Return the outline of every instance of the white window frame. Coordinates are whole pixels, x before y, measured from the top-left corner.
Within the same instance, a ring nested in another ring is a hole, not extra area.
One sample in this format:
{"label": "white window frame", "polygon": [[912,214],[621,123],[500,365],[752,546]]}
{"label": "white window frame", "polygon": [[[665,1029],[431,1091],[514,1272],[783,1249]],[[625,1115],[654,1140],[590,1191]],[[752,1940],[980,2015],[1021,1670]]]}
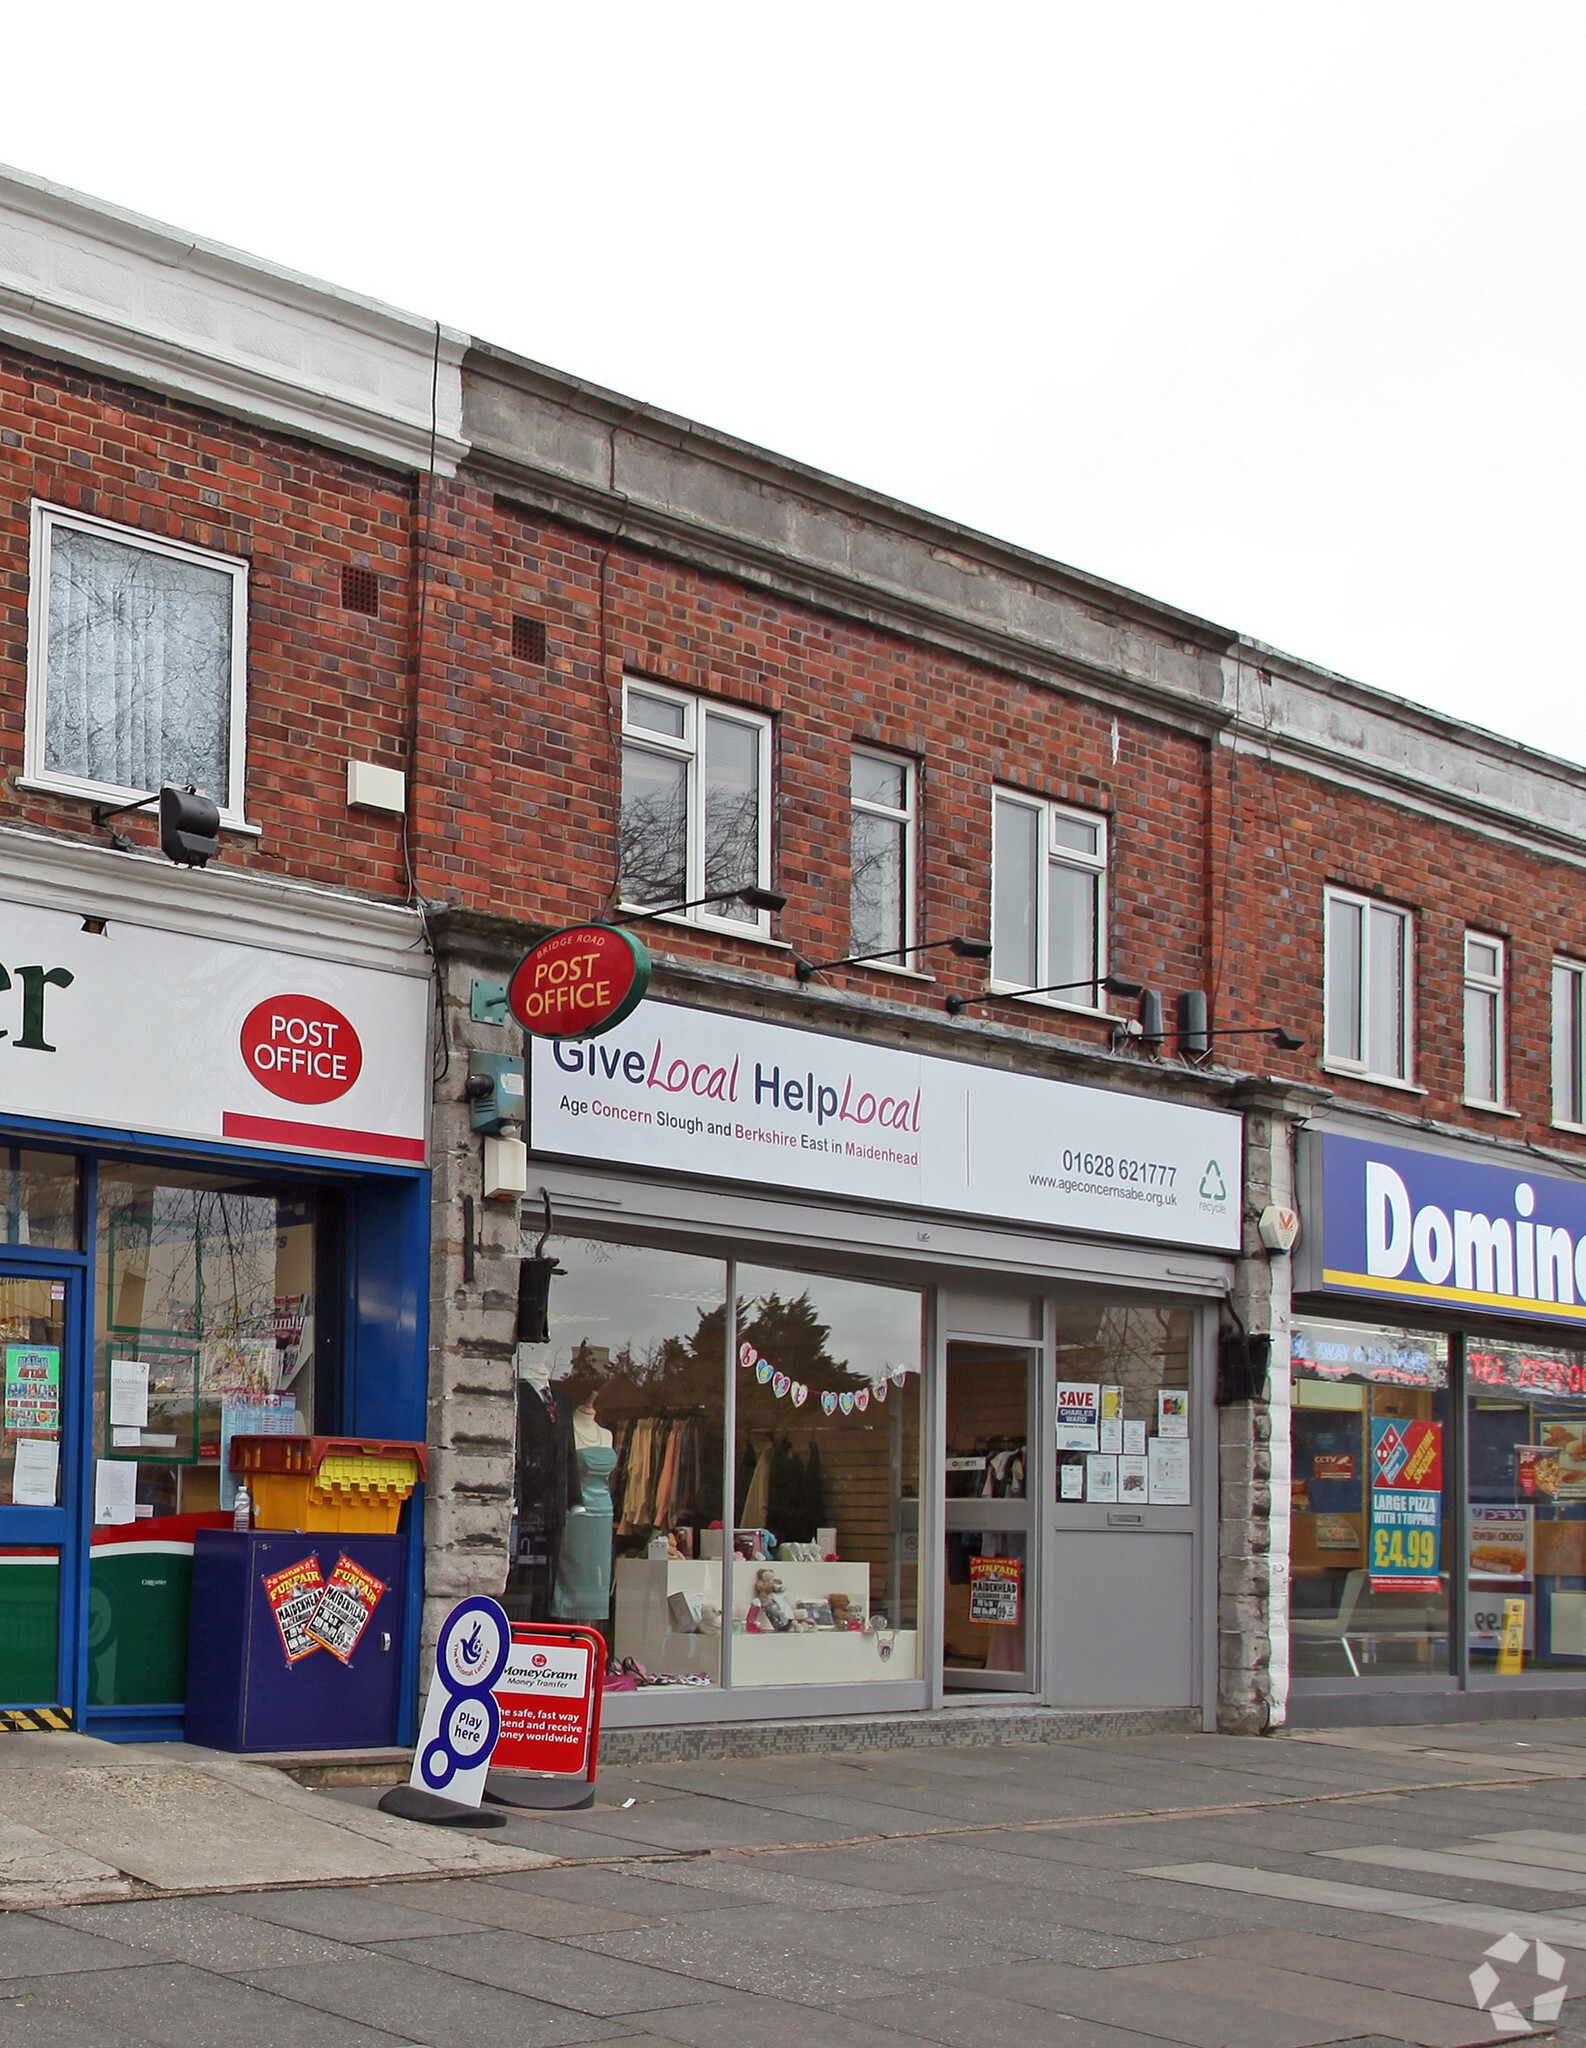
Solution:
{"label": "white window frame", "polygon": [[[701,897],[705,891],[705,841],[701,773],[705,763],[706,719],[717,718],[753,728],[760,734],[758,832],[755,885],[771,886],[771,811],[773,722],[769,716],[717,697],[703,697],[658,684],[639,674],[623,678],[621,744],[687,763],[686,901]],[[700,926],[732,936],[770,938],[770,912],[756,911],[745,917],[727,917],[704,906],[666,918],[668,922]],[[631,690],[680,706],[683,713],[683,735],[676,738],[631,723],[628,714]],[[621,907],[633,913],[653,908],[624,898]],[[619,757],[619,835],[622,765]]]}
{"label": "white window frame", "polygon": [[[882,971],[917,973],[909,964],[908,953],[916,934],[916,857],[918,801],[918,776],[916,762],[879,748],[855,746],[851,751],[849,787],[850,833],[850,858],[852,850],[852,818],[855,813],[876,817],[903,827],[902,947],[898,953],[888,953],[866,963]],[[873,760],[901,772],[904,778],[904,806],[899,809],[852,795],[852,762],[857,759]],[[852,936],[850,907],[850,943],[855,943]]]}
{"label": "white window frame", "polygon": [[[1462,997],[1472,991],[1495,998],[1494,1065],[1496,1088],[1492,1097],[1470,1092],[1470,1044],[1463,999],[1461,1019],[1465,1061],[1463,1102],[1468,1106],[1491,1109],[1505,1109],[1507,1101],[1507,941],[1489,932],[1470,927],[1464,934]],[[1495,950],[1498,966],[1495,974],[1472,966],[1472,946]]]}
{"label": "white window frame", "polygon": [[[1416,914],[1407,907],[1341,888],[1324,888],[1323,917],[1324,959],[1323,1010],[1324,1069],[1381,1085],[1424,1094],[1426,1090],[1416,1087]],[[1403,971],[1401,1025],[1405,1072],[1397,1075],[1379,1072],[1369,1066],[1366,1055],[1370,1043],[1371,989],[1370,947],[1366,937],[1371,913],[1395,916],[1403,929]],[[1332,956],[1332,905],[1345,903],[1362,911],[1359,1026],[1362,1056],[1358,1058],[1336,1051],[1330,1037],[1334,967]]]}
{"label": "white window frame", "polygon": [[221,823],[231,829],[256,833],[245,817],[246,774],[248,611],[248,564],[245,559],[153,536],[123,525],[36,500],[32,504],[30,559],[29,629],[23,773],[18,786],[100,802],[127,802],[156,793],[66,774],[46,766],[46,726],[50,606],[51,540],[55,528],[65,527],[102,536],[126,547],[191,563],[231,577],[231,667],[228,747],[229,789],[208,793],[219,807]]}
{"label": "white window frame", "polygon": [[[1550,1073],[1551,1121],[1554,1127],[1575,1131],[1586,1131],[1586,961],[1565,956],[1554,956],[1550,981]],[[1573,1043],[1570,1048],[1576,1100],[1571,1106],[1581,1114],[1574,1118],[1562,1113],[1557,1085],[1560,1023],[1559,978],[1567,975],[1573,983],[1574,1005]]]}
{"label": "white window frame", "polygon": [[[1050,977],[1049,939],[1050,869],[1056,863],[1097,876],[1096,981],[1099,1002],[1083,1002],[1081,993],[1024,995],[1030,1003],[1095,1016],[1109,1015],[1102,983],[1109,971],[1110,875],[1110,819],[1102,812],[1062,803],[1000,786],[993,791],[992,822],[991,930],[996,931],[997,819],[1000,805],[1016,806],[1037,814],[1041,856],[1038,863],[1035,920],[1037,971],[1033,981],[1037,987]],[[1094,856],[1055,841],[1054,820],[1071,818],[1097,831],[1097,851]],[[994,955],[987,986],[1001,993],[1022,994],[1024,984],[999,977]]]}

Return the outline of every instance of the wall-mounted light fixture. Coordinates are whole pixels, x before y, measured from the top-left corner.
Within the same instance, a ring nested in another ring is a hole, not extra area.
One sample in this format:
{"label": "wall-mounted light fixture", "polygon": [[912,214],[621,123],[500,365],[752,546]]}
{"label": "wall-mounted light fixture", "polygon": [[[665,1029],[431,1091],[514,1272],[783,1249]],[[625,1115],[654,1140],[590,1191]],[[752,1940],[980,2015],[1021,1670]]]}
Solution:
{"label": "wall-mounted light fixture", "polygon": [[1110,974],[1102,977],[1089,977],[1068,983],[1013,990],[985,990],[979,994],[966,997],[954,994],[947,996],[945,1006],[949,1014],[958,1016],[970,1005],[992,1000],[1013,999],[1080,988],[1098,988],[1121,998],[1135,998],[1143,993],[1142,985],[1120,976]]}
{"label": "wall-mounted light fixture", "polygon": [[958,957],[982,961],[990,959],[992,952],[991,941],[959,936],[954,936],[826,962],[812,962],[800,956],[794,956],[795,975],[800,983],[807,983],[817,974],[840,967],[877,961],[892,961],[926,950],[943,947],[949,947]]}
{"label": "wall-mounted light fixture", "polygon": [[642,911],[614,912],[601,916],[596,922],[611,925],[621,925],[633,922],[668,917],[708,905],[738,902],[757,911],[776,913],[785,909],[787,898],[783,893],[753,885],[722,891],[696,899]]}
{"label": "wall-mounted light fixture", "polygon": [[1305,1038],[1280,1025],[1270,1025],[1209,1029],[1207,1000],[1204,990],[1183,991],[1177,998],[1177,1029],[1178,1051],[1185,1056],[1199,1056],[1209,1053],[1211,1039],[1245,1035],[1268,1037],[1278,1049],[1295,1052],[1305,1045]]}
{"label": "wall-mounted light fixture", "polygon": [[[180,789],[168,784],[156,793],[119,806],[94,805],[90,814],[95,827],[104,827],[112,817],[157,804],[159,808],[159,841],[162,852],[176,865],[202,867],[218,853],[219,808],[190,785]],[[134,844],[119,832],[111,831],[111,844],[121,851],[136,851]]]}

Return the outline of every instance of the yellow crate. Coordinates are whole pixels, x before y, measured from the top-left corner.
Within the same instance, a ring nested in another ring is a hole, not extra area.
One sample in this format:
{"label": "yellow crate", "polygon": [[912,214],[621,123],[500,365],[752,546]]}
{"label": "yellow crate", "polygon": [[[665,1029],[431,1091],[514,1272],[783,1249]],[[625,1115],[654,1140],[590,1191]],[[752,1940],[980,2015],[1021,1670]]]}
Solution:
{"label": "yellow crate", "polygon": [[320,1532],[387,1534],[396,1532],[402,1504],[411,1494],[418,1477],[417,1466],[411,1459],[326,1455],[315,1474],[254,1472],[245,1475],[254,1499],[255,1527]]}

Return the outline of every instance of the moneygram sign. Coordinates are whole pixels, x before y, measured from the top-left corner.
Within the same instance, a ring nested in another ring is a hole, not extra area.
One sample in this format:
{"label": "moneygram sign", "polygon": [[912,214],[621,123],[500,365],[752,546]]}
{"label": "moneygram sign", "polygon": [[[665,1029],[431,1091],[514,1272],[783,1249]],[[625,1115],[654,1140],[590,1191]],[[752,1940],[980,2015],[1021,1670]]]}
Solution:
{"label": "moneygram sign", "polygon": [[1326,1134],[1307,1139],[1307,1206],[1312,1224],[1309,1262],[1297,1276],[1308,1288],[1406,1303],[1431,1303],[1536,1321],[1586,1325],[1586,1184],[1523,1168]]}
{"label": "moneygram sign", "polygon": [[536,1152],[1147,1240],[1234,1251],[1240,1243],[1241,1122],[1235,1115],[1054,1081],[666,1004],[645,1001],[622,1026],[587,1042],[532,1041],[529,1139]]}

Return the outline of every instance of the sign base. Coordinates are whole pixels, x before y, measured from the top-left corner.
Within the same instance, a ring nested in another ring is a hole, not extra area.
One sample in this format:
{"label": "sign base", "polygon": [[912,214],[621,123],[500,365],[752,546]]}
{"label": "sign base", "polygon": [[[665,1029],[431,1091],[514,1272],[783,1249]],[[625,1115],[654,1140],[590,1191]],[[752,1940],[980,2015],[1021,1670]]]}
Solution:
{"label": "sign base", "polygon": [[504,1813],[482,1811],[480,1807],[453,1801],[411,1785],[398,1785],[387,1791],[378,1802],[379,1810],[404,1819],[436,1825],[478,1828],[497,1828],[505,1825],[507,1817]]}
{"label": "sign base", "polygon": [[483,1796],[491,1804],[516,1808],[569,1811],[590,1808],[594,1802],[594,1779],[537,1778],[517,1773],[492,1770],[487,1776]]}

